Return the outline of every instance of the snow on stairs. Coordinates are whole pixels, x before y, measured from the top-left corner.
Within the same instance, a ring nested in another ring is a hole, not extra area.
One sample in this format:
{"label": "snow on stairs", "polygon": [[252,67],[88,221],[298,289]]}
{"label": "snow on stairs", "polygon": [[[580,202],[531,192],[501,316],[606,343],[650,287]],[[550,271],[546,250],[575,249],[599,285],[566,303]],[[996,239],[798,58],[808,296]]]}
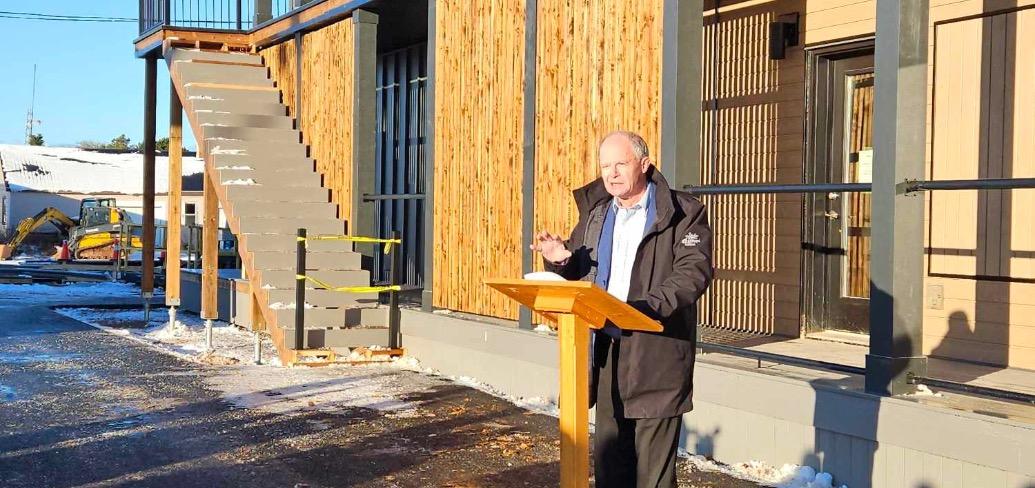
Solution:
{"label": "snow on stairs", "polygon": [[[348,346],[387,345],[387,308],[378,306],[377,294],[348,294],[316,289],[307,283],[305,326],[309,351],[296,354],[292,349],[294,338],[296,230],[303,227],[312,234],[343,234],[345,227],[314,165],[284,104],[259,55],[166,47],[165,58],[205,159],[207,172],[218,176],[216,191],[231,228],[239,238],[242,260],[260,303],[264,318],[284,363],[307,363],[324,356],[315,349]],[[347,241],[310,241],[307,257],[307,274],[336,286],[367,286],[370,282],[369,271],[362,269],[360,256]]]}

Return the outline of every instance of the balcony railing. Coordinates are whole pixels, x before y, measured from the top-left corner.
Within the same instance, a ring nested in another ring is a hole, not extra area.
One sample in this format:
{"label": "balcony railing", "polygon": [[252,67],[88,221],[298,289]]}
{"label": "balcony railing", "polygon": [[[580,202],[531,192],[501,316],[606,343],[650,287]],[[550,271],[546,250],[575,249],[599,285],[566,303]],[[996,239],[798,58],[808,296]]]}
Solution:
{"label": "balcony railing", "polygon": [[139,33],[143,34],[160,27],[167,26],[201,29],[211,29],[237,31],[246,31],[265,22],[288,14],[313,0],[139,0]]}

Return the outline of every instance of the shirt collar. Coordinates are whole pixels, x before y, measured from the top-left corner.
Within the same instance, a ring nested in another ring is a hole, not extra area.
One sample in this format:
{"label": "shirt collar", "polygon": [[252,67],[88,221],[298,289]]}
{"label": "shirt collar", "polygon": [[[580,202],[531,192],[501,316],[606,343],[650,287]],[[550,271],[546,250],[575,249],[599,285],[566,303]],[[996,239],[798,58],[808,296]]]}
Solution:
{"label": "shirt collar", "polygon": [[[641,198],[633,207],[627,208],[624,210],[631,211],[638,211],[647,209],[650,202],[650,197],[652,196],[654,184],[653,182],[648,182],[647,188]],[[616,211],[624,207],[619,206],[617,197],[612,197],[611,207]]]}

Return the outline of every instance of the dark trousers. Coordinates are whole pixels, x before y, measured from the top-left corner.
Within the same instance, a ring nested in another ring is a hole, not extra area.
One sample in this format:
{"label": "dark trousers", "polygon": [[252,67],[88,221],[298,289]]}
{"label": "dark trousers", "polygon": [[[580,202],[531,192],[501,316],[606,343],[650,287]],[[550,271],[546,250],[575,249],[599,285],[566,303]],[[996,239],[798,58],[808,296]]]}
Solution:
{"label": "dark trousers", "polygon": [[597,488],[673,488],[677,487],[676,468],[676,456],[681,423],[681,417],[650,419],[625,419],[617,378],[617,359],[620,354],[620,341],[613,341],[606,354],[606,358],[598,358],[597,364],[601,364],[596,392],[596,419],[594,441],[594,469]]}

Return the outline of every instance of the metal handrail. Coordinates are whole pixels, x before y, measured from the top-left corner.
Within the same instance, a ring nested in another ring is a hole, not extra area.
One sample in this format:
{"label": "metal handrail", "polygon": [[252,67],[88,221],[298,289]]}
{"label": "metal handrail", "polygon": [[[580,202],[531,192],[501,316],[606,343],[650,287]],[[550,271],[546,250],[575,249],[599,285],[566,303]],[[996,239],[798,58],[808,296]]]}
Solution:
{"label": "metal handrail", "polygon": [[289,15],[309,4],[312,0],[139,0],[138,32],[142,34],[164,26],[172,26],[202,28],[215,28],[236,31],[245,31],[274,19]]}
{"label": "metal handrail", "polygon": [[[817,184],[758,184],[712,185],[701,186],[685,185],[683,189],[693,194],[706,195],[754,194],[798,193],[859,192],[872,192],[872,183],[819,183]],[[901,184],[905,193],[925,191],[963,190],[1003,190],[1035,188],[1035,178],[1019,178],[989,179],[956,180],[907,180]]]}

